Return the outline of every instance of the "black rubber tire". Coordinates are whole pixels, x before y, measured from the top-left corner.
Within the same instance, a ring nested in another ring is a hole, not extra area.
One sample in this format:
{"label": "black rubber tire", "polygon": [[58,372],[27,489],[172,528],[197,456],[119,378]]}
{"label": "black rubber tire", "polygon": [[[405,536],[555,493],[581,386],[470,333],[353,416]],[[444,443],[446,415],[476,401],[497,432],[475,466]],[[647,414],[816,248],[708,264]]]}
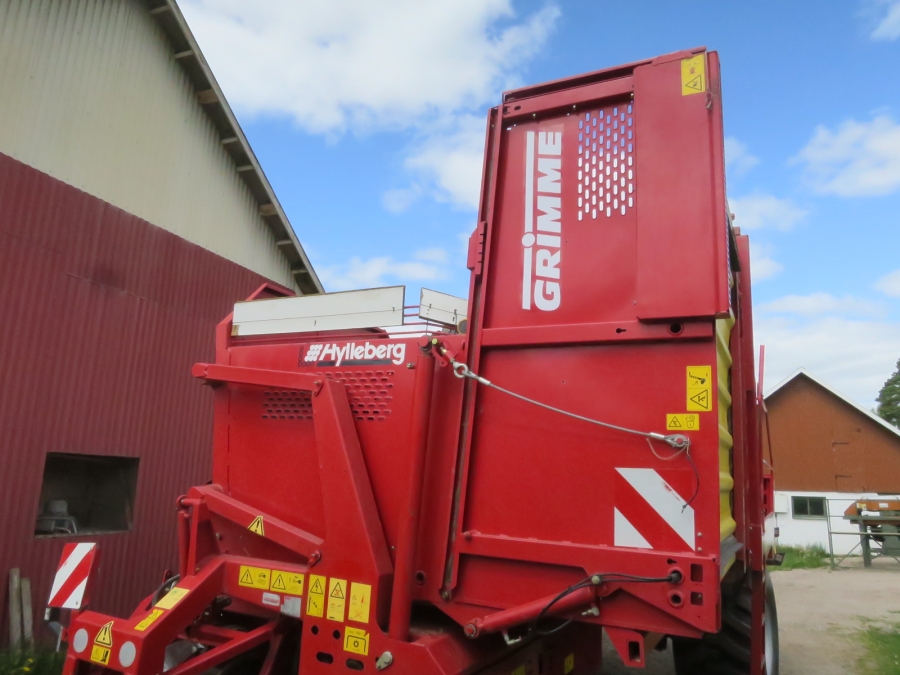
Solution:
{"label": "black rubber tire", "polygon": [[[677,675],[748,675],[750,668],[751,597],[749,588],[743,582],[728,594],[723,586],[722,628],[719,633],[705,635],[700,639],[672,638],[675,668]],[[774,591],[771,580],[766,572],[765,585],[767,654],[766,658],[768,675],[779,675],[778,625]]]}

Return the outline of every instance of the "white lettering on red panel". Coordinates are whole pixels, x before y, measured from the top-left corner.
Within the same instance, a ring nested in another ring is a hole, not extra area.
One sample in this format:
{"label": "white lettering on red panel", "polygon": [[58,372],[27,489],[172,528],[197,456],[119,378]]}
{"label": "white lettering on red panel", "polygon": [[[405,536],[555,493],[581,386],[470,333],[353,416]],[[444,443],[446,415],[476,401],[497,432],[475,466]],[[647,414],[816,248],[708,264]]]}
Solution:
{"label": "white lettering on red panel", "polygon": [[561,304],[561,227],[560,223],[562,132],[536,132],[528,131],[526,135],[525,202],[524,234],[522,238],[523,260],[522,309],[530,310],[534,307],[543,311],[555,311]]}
{"label": "white lettering on red panel", "polygon": [[374,343],[367,342],[363,344],[352,342],[342,345],[334,343],[326,344],[310,344],[302,361],[320,366],[340,366],[343,362],[347,365],[369,365],[390,364],[401,365],[405,359],[406,343]]}

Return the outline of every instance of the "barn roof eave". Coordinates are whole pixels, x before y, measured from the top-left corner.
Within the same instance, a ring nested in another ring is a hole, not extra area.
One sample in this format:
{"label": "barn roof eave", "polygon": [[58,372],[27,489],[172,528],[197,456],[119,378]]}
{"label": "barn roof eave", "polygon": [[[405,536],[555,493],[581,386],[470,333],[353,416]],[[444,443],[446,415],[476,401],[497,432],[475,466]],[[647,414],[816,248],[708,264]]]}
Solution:
{"label": "barn roof eave", "polygon": [[900,437],[900,430],[887,422],[872,412],[824,382],[805,369],[801,367],[777,384],[765,394],[764,398],[768,399],[799,376],[804,376],[819,386],[857,410],[870,419],[895,435]]}

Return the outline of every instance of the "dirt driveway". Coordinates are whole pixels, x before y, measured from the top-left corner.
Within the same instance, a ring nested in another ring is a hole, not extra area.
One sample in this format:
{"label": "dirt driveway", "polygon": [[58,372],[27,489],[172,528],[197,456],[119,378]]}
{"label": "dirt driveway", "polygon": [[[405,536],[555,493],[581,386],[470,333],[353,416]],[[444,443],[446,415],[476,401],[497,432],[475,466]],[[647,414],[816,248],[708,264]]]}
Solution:
{"label": "dirt driveway", "polygon": [[[871,569],[860,568],[841,569],[831,572],[830,568],[806,570],[776,571],[772,576],[776,591],[780,628],[781,658],[781,675],[854,675],[859,673],[858,663],[865,655],[865,649],[855,637],[864,617],[871,620],[894,623],[900,622],[900,564],[892,560],[878,560]],[[648,675],[674,675],[671,651],[653,652],[648,659],[648,668],[643,671],[624,667],[611,644],[604,642],[604,675],[636,675],[642,672]]]}

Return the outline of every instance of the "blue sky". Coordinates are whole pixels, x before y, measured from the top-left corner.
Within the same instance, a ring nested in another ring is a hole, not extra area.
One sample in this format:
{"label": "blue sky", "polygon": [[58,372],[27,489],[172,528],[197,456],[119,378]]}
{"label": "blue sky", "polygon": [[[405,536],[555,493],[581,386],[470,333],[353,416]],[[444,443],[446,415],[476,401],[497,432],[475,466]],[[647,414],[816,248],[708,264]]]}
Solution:
{"label": "blue sky", "polygon": [[900,0],[870,0],[770,2],[559,1],[455,0],[451,2],[336,0],[326,3],[303,0],[182,0],[181,6],[209,62],[327,290],[406,283],[408,302],[416,302],[420,285],[464,296],[468,285],[464,245],[474,223],[479,188],[485,112],[506,88],[584,72],[700,45],[719,51],[722,61],[729,199],[737,224],[752,237],[757,338],[767,349],[767,388],[801,366],[868,407],[900,356],[900,57]]}

